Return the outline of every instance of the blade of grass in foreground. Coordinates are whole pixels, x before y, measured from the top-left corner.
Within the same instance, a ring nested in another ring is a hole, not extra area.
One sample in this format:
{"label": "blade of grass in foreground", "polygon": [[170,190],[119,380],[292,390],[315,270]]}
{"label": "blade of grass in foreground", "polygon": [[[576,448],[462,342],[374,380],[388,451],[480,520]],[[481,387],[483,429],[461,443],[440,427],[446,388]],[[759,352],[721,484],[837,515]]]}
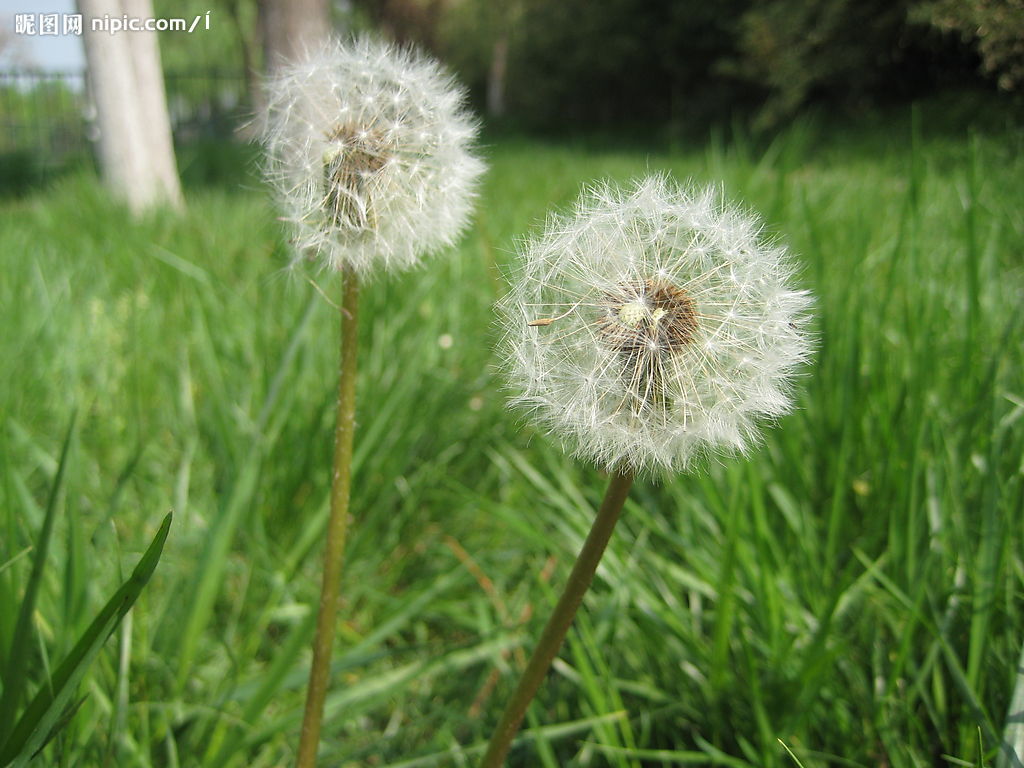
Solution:
{"label": "blade of grass in foreground", "polygon": [[117,591],[100,612],[50,679],[41,688],[14,727],[0,754],[0,766],[12,765],[17,768],[26,764],[45,744],[77,690],[78,684],[104,643],[130,609],[151,577],[160,559],[173,515],[168,513],[155,537],[129,578]]}
{"label": "blade of grass in foreground", "polygon": [[25,685],[27,667],[26,660],[31,639],[32,618],[39,587],[45,565],[57,509],[57,503],[67,464],[69,448],[74,429],[76,417],[73,413],[64,440],[57,470],[50,492],[45,515],[36,545],[36,550],[29,579],[21,605],[3,675],[3,694],[0,698],[0,748],[5,745],[9,736],[15,713],[21,700]]}

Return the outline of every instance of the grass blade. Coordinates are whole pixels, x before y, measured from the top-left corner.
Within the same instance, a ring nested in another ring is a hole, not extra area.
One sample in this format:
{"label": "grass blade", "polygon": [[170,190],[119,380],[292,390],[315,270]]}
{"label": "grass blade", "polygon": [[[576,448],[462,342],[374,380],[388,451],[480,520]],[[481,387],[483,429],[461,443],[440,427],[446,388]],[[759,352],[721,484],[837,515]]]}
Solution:
{"label": "grass blade", "polygon": [[97,616],[56,671],[51,680],[44,684],[13,729],[0,755],[0,766],[11,764],[16,767],[24,765],[44,745],[74,695],[80,680],[107,639],[133,605],[152,575],[160,559],[173,515],[168,513],[154,539],[127,581],[119,588]]}
{"label": "grass blade", "polygon": [[64,440],[57,470],[50,492],[45,515],[36,546],[36,551],[27,587],[22,601],[9,652],[5,661],[5,673],[3,677],[3,694],[0,698],[0,748],[6,744],[18,705],[22,697],[26,683],[27,661],[31,639],[32,618],[46,560],[57,510],[57,502],[66,469],[69,450],[76,419],[73,413]]}

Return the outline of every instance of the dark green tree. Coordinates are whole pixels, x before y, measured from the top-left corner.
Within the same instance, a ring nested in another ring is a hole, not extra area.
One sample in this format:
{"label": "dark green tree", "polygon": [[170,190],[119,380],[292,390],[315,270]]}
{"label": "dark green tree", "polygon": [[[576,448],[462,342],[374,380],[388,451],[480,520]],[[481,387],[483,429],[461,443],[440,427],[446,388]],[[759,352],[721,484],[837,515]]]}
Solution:
{"label": "dark green tree", "polygon": [[913,19],[930,25],[943,32],[957,35],[976,50],[981,60],[981,69],[984,74],[995,79],[999,87],[1004,90],[1019,89],[1024,83],[1024,0],[937,0],[916,6],[911,13]]}

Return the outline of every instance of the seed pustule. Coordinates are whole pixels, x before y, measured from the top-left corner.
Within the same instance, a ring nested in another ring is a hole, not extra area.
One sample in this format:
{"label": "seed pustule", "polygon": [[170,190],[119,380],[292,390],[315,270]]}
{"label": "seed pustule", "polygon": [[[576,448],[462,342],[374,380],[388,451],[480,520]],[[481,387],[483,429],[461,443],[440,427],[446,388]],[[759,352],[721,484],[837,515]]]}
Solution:
{"label": "seed pustule", "polygon": [[347,124],[336,125],[326,138],[330,144],[323,154],[324,182],[324,200],[323,205],[330,226],[355,229],[373,229],[376,225],[376,218],[369,197],[368,184],[370,179],[386,165],[389,154],[386,140],[377,132],[361,130]]}
{"label": "seed pustule", "polygon": [[621,375],[633,396],[634,411],[657,406],[667,407],[669,400],[663,373],[672,356],[684,350],[694,339],[699,324],[695,303],[686,291],[664,280],[646,280],[638,283],[622,283],[604,294],[599,304],[598,328],[601,341],[621,358]]}

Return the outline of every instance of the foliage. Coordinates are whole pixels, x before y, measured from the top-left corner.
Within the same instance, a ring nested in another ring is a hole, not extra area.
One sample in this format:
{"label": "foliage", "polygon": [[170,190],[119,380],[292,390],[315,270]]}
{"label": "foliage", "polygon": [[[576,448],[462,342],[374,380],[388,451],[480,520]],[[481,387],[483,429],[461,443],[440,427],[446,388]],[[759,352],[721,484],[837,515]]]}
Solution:
{"label": "foliage", "polygon": [[405,0],[377,5],[374,18],[381,27],[436,50],[471,85],[482,105],[502,45],[507,45],[506,99],[509,116],[519,123],[546,128],[655,120],[670,121],[683,129],[731,117],[755,116],[760,128],[780,123],[809,103],[827,103],[853,110],[929,94],[955,83],[985,87],[972,72],[976,63],[966,47],[929,29],[928,23],[966,30],[977,20],[995,55],[1011,61],[1011,47],[1019,42],[1019,13],[1008,19],[1021,0],[978,0],[965,6],[984,10],[964,12],[954,0],[921,6],[920,0],[730,0],[711,4],[680,0],[613,0],[596,4],[578,0],[553,3],[542,0],[468,0],[447,4]]}
{"label": "foliage", "polygon": [[712,5],[673,2],[669,0],[614,0],[597,4],[581,0],[552,3],[541,0],[509,0],[495,4],[470,2],[455,5],[445,23],[443,50],[470,84],[482,89],[486,81],[495,42],[505,36],[509,44],[507,99],[510,113],[529,123],[554,124],[673,118],[692,119],[694,110],[705,114],[722,104],[722,82],[712,83],[711,70],[716,59],[731,50],[731,18],[746,5],[746,0],[732,0]]}
{"label": "foliage", "polygon": [[84,145],[84,108],[81,89],[83,84],[79,76],[22,71],[15,73],[4,73],[0,81],[0,120],[6,128],[0,135],[0,157],[12,155],[29,148],[40,156],[39,163],[55,163],[70,153],[81,151]]}
{"label": "foliage", "polygon": [[[28,764],[70,721],[84,700],[75,701],[80,683],[97,654],[133,606],[158,564],[171,522],[171,513],[167,514],[154,539],[129,578],[106,603],[51,675],[45,654],[41,660],[32,649],[36,602],[46,565],[73,433],[73,421],[66,434],[39,534],[36,540],[29,579],[20,600],[16,590],[10,590],[10,582],[0,582],[0,602],[18,619],[11,625],[4,622],[3,635],[10,634],[10,642],[2,644],[3,653],[0,657],[2,692],[0,699],[0,766],[12,765],[16,768]],[[21,713],[17,714],[29,680],[37,682],[38,691]],[[13,563],[11,558],[2,570]]]}
{"label": "foliage", "polygon": [[[964,134],[924,112],[913,122],[893,113],[874,124],[800,122],[761,145],[739,134],[677,151],[494,139],[477,223],[452,255],[367,290],[363,304],[353,531],[322,759],[328,765],[456,766],[479,752],[594,514],[604,481],[509,415],[494,369],[490,320],[513,239],[598,176],[621,181],[655,171],[717,183],[758,210],[806,266],[802,282],[817,295],[819,350],[800,403],[750,459],[716,463],[668,485],[638,485],[568,643],[533,710],[511,765],[627,767],[662,764],[793,765],[780,740],[807,766],[991,764],[1009,705],[1024,628],[1021,526],[1024,376],[1020,366],[1024,180],[1024,139],[1019,130]],[[67,513],[57,522],[37,604],[40,653],[61,657],[114,587],[118,547],[139,552],[152,535],[150,510],[174,508],[177,530],[118,647],[99,654],[82,686],[89,695],[63,733],[44,753],[48,765],[267,766],[291,763],[300,720],[319,570],[314,556],[325,522],[336,366],[336,312],[302,277],[283,273],[287,250],[267,194],[253,183],[191,190],[188,215],[131,221],[85,176],[5,207],[0,242],[0,358],[17,362],[16,375],[0,379],[0,580],[24,584],[30,565],[25,549],[58,465],[62,414],[77,404],[82,423],[68,479]],[[338,286],[326,275],[312,275],[331,296]]]}
{"label": "foliage", "polygon": [[[973,74],[981,57],[982,71],[1010,90],[1022,78],[1022,0],[724,0],[715,4],[686,0],[560,0],[461,0],[455,3],[432,0],[355,0],[333,8],[337,31],[342,34],[369,28],[397,41],[417,43],[446,60],[482,106],[503,46],[507,46],[504,92],[507,114],[515,124],[556,129],[658,120],[685,129],[730,117],[756,115],[757,126],[766,127],[788,119],[808,103],[831,103],[860,112],[865,106],[913,98],[967,82],[984,89],[985,80]],[[248,103],[259,103],[254,76],[262,59],[256,0],[189,1],[184,3],[156,2],[157,15],[191,18],[211,10],[211,28],[188,35],[169,33],[160,36],[164,66],[168,72],[202,69],[231,73],[236,79],[235,103],[246,98],[241,81],[248,56]],[[188,104],[211,103],[211,96],[181,84],[182,97]]]}
{"label": "foliage", "polygon": [[[508,45],[505,96],[508,115],[515,124],[556,129],[662,120],[682,130],[737,116],[756,114],[762,127],[786,120],[807,103],[828,102],[859,110],[868,105],[918,96],[946,87],[952,79],[985,85],[971,73],[978,65],[971,48],[945,33],[956,33],[978,49],[984,71],[1008,90],[1021,80],[1021,0],[763,0],[723,0],[715,4],[686,0],[560,0],[461,0],[452,3],[433,0],[355,0],[333,5],[334,30],[341,35],[371,29],[402,42],[413,42],[442,57],[471,89],[482,107],[500,46]],[[193,34],[166,32],[159,37],[164,71],[178,75],[167,82],[172,110],[184,118],[259,104],[258,76],[263,59],[257,0],[156,0],[154,11],[158,16],[190,19],[210,13],[210,30],[203,21]],[[201,71],[218,73],[221,81],[212,89],[209,80],[180,76]]]}
{"label": "foliage", "polygon": [[739,20],[738,28],[740,56],[735,60],[722,62],[722,70],[747,78],[767,88],[771,96],[760,116],[761,123],[773,123],[790,116],[812,96],[828,95],[842,101],[862,101],[882,84],[891,84],[896,70],[907,9],[907,0],[816,0],[770,0],[750,6]]}
{"label": "foliage", "polygon": [[[183,18],[190,25],[196,17],[202,17],[192,33],[167,31],[159,35],[161,62],[165,71],[219,71],[242,75],[243,59],[242,48],[246,40],[256,41],[257,3],[253,0],[154,0],[154,15],[159,18]],[[210,21],[208,30],[205,19],[208,12]]]}
{"label": "foliage", "polygon": [[177,141],[194,139],[197,135],[230,135],[236,128],[240,117],[249,118],[254,103],[260,52],[257,36],[257,4],[252,0],[173,0],[155,0],[154,13],[157,18],[181,18],[189,25],[196,23],[194,32],[167,31],[159,34],[160,54],[169,112]]}
{"label": "foliage", "polygon": [[1010,90],[1020,87],[1024,81],[1024,0],[935,0],[916,6],[913,14],[915,18],[945,32],[955,32],[974,45],[981,56],[983,72],[996,79],[1000,88]]}

